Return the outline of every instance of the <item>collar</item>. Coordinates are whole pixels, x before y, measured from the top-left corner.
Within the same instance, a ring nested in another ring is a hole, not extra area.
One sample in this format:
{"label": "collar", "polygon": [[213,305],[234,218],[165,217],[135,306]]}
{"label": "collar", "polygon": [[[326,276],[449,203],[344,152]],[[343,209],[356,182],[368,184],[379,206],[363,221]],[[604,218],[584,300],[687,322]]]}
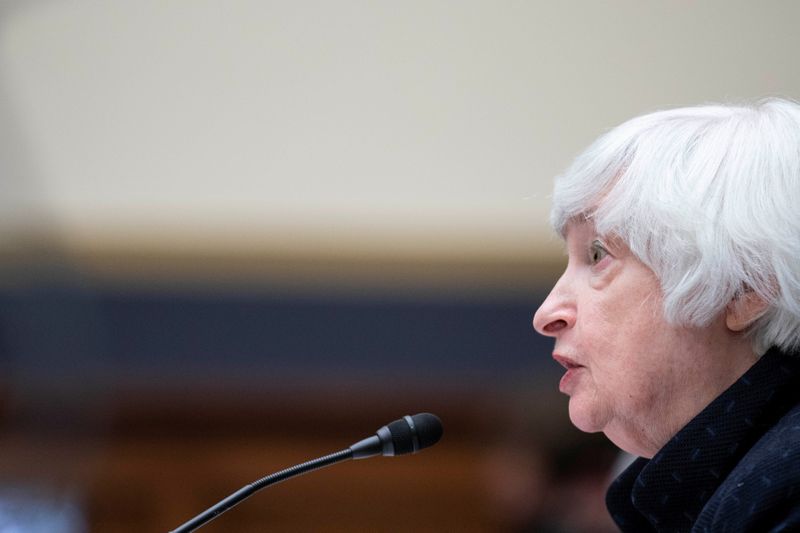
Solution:
{"label": "collar", "polygon": [[797,400],[798,382],[800,378],[800,357],[786,355],[773,348],[761,357],[742,377],[713,401],[681,430],[650,460],[639,458],[613,482],[606,495],[606,503],[612,517],[623,531],[670,530],[688,531],[710,498],[750,448]]}

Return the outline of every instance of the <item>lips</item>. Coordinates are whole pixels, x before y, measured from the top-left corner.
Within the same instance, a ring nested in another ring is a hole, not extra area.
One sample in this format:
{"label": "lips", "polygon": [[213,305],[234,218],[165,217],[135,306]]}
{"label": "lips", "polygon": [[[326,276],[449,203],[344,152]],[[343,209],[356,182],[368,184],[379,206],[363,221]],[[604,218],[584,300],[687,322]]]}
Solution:
{"label": "lips", "polygon": [[577,379],[577,375],[584,366],[580,365],[570,358],[557,354],[553,354],[553,358],[567,370],[566,372],[560,381],[559,386],[560,391],[566,394],[571,394],[575,386],[575,380]]}
{"label": "lips", "polygon": [[559,354],[553,354],[553,359],[564,367],[568,370],[576,368],[584,366],[579,364],[573,360],[567,357],[563,356]]}

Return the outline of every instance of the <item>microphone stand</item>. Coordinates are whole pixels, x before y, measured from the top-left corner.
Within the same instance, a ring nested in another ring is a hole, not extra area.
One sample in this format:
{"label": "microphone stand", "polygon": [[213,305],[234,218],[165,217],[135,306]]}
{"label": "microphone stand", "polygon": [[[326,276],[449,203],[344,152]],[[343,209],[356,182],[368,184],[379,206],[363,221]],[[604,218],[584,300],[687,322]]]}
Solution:
{"label": "microphone stand", "polygon": [[378,455],[393,456],[417,452],[438,442],[442,434],[442,426],[439,417],[429,413],[422,413],[412,416],[407,416],[383,426],[373,435],[357,442],[348,448],[280,471],[260,479],[242,488],[202,513],[175,529],[170,533],[187,533],[207,523],[261,489],[299,475],[350,459],[362,459]]}
{"label": "microphone stand", "polygon": [[299,475],[351,459],[355,456],[353,449],[348,448],[277,472],[260,479],[242,488],[169,533],[188,533],[209,522],[261,489]]}

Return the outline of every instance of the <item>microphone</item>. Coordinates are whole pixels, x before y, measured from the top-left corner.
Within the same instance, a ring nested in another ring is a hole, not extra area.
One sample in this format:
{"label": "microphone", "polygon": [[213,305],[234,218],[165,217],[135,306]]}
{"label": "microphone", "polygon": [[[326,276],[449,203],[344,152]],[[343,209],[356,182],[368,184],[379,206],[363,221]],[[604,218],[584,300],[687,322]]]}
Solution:
{"label": "microphone", "polygon": [[268,486],[305,473],[351,459],[360,459],[372,457],[377,455],[392,456],[414,453],[436,444],[441,438],[443,431],[440,419],[435,415],[428,413],[422,413],[412,416],[405,416],[378,429],[375,435],[364,439],[343,450],[285,469],[262,478],[242,488],[195,517],[175,529],[170,533],[186,533],[194,530],[209,522],[256,492]]}
{"label": "microphone", "polygon": [[352,453],[352,459],[358,459],[372,457],[376,455],[393,456],[414,453],[437,443],[442,436],[443,430],[440,419],[435,415],[428,413],[423,413],[412,416],[406,416],[380,428],[375,435],[362,440],[352,445],[349,449]]}

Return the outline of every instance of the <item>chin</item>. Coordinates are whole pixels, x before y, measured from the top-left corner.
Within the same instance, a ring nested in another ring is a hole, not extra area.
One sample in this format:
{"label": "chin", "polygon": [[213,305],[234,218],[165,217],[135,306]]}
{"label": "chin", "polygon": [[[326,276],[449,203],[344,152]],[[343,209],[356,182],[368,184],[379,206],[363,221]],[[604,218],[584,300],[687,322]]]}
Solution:
{"label": "chin", "polygon": [[579,398],[571,397],[569,404],[569,416],[572,423],[576,428],[584,432],[593,433],[603,431],[605,424],[601,422],[601,417],[593,405],[588,405]]}

